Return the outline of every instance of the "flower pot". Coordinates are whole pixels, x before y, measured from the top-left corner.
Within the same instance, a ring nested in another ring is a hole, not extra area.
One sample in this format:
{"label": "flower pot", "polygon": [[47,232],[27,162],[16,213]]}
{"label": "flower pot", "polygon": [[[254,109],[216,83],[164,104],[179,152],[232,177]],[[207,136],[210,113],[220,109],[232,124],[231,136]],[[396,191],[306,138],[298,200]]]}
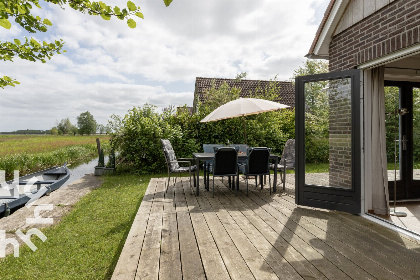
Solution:
{"label": "flower pot", "polygon": [[110,174],[114,173],[115,168],[107,167],[104,168],[104,173],[102,174]]}
{"label": "flower pot", "polygon": [[95,166],[94,169],[95,167],[94,174],[96,176],[100,176],[104,174],[105,167],[103,167]]}

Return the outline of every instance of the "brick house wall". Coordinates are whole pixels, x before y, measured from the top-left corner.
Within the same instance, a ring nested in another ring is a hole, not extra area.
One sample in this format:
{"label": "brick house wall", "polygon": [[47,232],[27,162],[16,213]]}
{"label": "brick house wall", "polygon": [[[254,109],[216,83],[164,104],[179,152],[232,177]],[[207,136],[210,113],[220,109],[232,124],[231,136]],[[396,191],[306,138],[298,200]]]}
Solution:
{"label": "brick house wall", "polygon": [[414,45],[420,43],[420,1],[416,0],[397,0],[379,10],[373,14],[333,37],[329,47],[329,65],[330,71],[335,71],[351,69],[359,65]]}
{"label": "brick house wall", "polygon": [[[396,0],[367,17],[334,36],[329,46],[329,67],[330,71],[336,71],[352,69],[357,66],[419,43],[420,41],[420,0]],[[345,116],[351,121],[350,103],[346,104],[345,100],[335,100],[334,93],[330,97],[330,106],[329,157],[330,165],[329,174],[330,185],[347,188],[351,187],[351,142],[350,133],[351,123],[345,123]],[[336,87],[332,82],[330,85],[330,92],[334,92]]]}

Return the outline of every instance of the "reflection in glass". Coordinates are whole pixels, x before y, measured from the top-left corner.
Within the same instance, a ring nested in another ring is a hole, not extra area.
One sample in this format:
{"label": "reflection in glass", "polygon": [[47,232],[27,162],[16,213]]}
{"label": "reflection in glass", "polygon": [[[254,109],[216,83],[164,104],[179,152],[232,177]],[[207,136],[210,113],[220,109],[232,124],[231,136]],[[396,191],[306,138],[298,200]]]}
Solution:
{"label": "reflection in glass", "polygon": [[[399,161],[399,120],[398,110],[399,108],[399,94],[400,90],[399,87],[385,87],[385,107],[386,117],[385,121],[386,131],[386,144],[388,177],[388,181],[400,180]],[[396,161],[396,173],[394,169],[395,159]]]}
{"label": "reflection in glass", "polygon": [[412,140],[413,146],[413,179],[416,180],[420,180],[420,89],[418,88],[413,88],[413,142]]}
{"label": "reflection in glass", "polygon": [[349,189],[352,188],[352,175],[351,138],[352,132],[351,127],[352,123],[351,98],[351,78],[309,83],[305,83],[305,144],[306,150],[305,157],[305,184],[336,187]]}

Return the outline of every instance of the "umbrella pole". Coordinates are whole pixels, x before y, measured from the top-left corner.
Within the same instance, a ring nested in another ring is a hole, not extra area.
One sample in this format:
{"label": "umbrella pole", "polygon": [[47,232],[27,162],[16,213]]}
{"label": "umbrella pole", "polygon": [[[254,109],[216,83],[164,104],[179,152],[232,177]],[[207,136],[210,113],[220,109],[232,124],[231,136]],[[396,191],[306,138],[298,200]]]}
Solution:
{"label": "umbrella pole", "polygon": [[242,117],[244,130],[245,142],[246,146],[247,144],[247,137],[246,130],[245,119],[243,115]]}

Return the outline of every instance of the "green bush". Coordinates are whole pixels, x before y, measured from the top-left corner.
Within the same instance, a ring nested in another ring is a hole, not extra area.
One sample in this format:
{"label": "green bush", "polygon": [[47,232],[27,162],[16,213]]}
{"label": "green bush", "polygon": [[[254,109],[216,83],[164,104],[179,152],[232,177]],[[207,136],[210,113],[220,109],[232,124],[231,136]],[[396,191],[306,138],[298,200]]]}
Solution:
{"label": "green bush", "polygon": [[[160,139],[166,139],[170,140],[178,158],[185,157],[191,158],[194,152],[202,151],[202,144],[236,144],[245,143],[243,119],[241,117],[205,123],[199,121],[219,106],[239,97],[240,89],[223,84],[217,90],[214,85],[206,93],[206,103],[198,103],[197,112],[191,115],[186,108],[177,110],[173,107],[167,108],[161,113],[157,113],[157,107],[147,104],[142,107],[136,107],[130,110],[124,118],[113,115],[111,125],[113,130],[111,143],[113,148],[119,152],[120,161],[125,163],[124,168],[129,168],[136,173],[143,174],[164,172],[166,167]],[[295,137],[295,116],[294,109],[279,110],[245,117],[247,136],[249,146],[264,146],[272,148],[274,153],[281,154],[286,140]],[[252,97],[272,100],[276,97],[274,83],[267,88],[259,91]]]}
{"label": "green bush", "polygon": [[120,151],[119,157],[123,159],[123,162],[130,165],[132,170],[136,173],[141,174],[160,172],[164,171],[166,166],[161,145],[160,139],[169,139],[177,152],[178,157],[186,156],[188,151],[196,151],[195,139],[185,139],[186,135],[179,124],[174,119],[172,109],[161,114],[157,113],[157,107],[147,104],[142,107],[136,107],[130,110],[126,116],[121,120],[118,116],[113,116],[113,127],[116,131],[112,135],[112,139],[111,144],[114,149]]}
{"label": "green bush", "polygon": [[307,138],[306,141],[306,145],[305,143],[306,148],[305,155],[306,163],[328,163],[329,161],[329,143],[328,138]]}

